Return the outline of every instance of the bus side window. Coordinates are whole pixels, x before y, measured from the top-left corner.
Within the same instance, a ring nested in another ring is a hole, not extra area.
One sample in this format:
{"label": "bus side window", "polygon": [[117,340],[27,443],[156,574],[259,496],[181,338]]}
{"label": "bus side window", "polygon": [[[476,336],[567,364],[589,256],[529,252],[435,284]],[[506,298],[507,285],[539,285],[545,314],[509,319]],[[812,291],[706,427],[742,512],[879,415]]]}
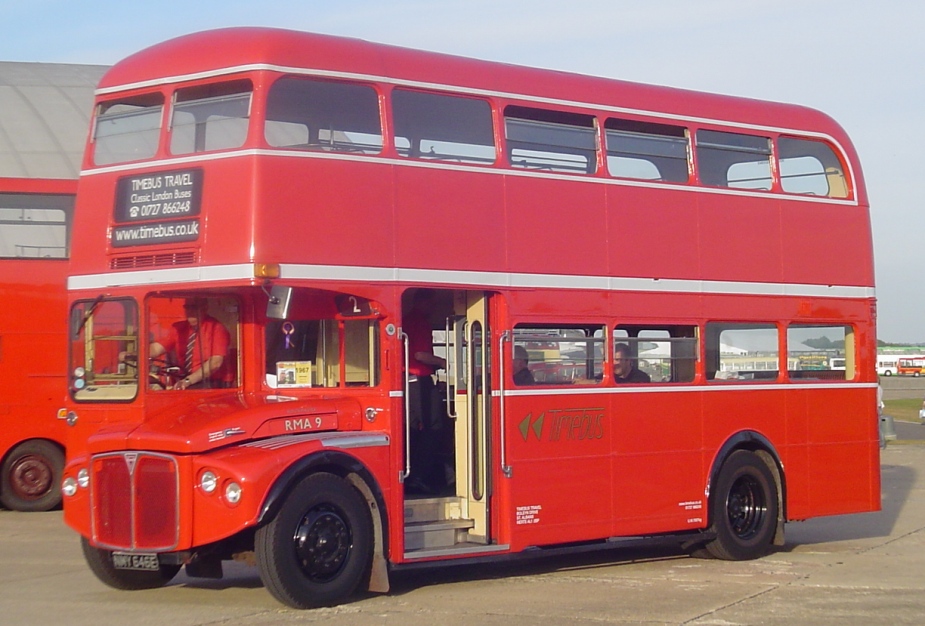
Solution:
{"label": "bus side window", "polygon": [[767,137],[700,129],[696,133],[697,166],[700,180],[704,185],[741,189],[770,190],[772,186],[771,165],[771,139]]}
{"label": "bus side window", "polygon": [[594,174],[597,168],[597,143],[594,116],[514,106],[507,106],[504,111],[506,140],[509,162],[512,167],[541,171],[586,174]]}
{"label": "bus side window", "polygon": [[395,127],[395,145],[400,156],[412,158],[444,160],[467,163],[492,164],[496,159],[490,104],[480,99],[399,89],[395,89],[392,94],[392,104]]}
{"label": "bus side window", "polygon": [[788,374],[791,379],[844,380],[854,379],[856,370],[854,334],[850,326],[795,324],[788,326],[787,339],[788,361]]}
{"label": "bus side window", "polygon": [[636,367],[649,376],[651,383],[680,383],[691,382],[695,379],[698,356],[698,330],[696,326],[686,325],[675,325],[658,327],[635,325],[621,325],[614,330],[614,345],[625,344],[635,359]]}
{"label": "bus side window", "polygon": [[778,141],[778,153],[781,184],[784,191],[788,193],[804,194],[835,198],[848,198],[848,186],[842,164],[831,147],[822,141],[810,140],[788,137],[780,137]]}
{"label": "bus side window", "polygon": [[610,175],[617,177],[683,183],[689,181],[689,154],[686,128],[660,124],[648,123],[612,118],[605,121],[607,149],[607,165]]}
{"label": "bus side window", "polygon": [[380,122],[378,94],[371,86],[301,77],[283,77],[273,84],[268,95],[264,136],[270,146],[290,149],[377,154],[382,151],[383,141]]}
{"label": "bus side window", "polygon": [[706,324],[706,372],[708,380],[738,381],[777,380],[780,374],[780,355],[777,327],[772,324],[723,323],[715,322]]}

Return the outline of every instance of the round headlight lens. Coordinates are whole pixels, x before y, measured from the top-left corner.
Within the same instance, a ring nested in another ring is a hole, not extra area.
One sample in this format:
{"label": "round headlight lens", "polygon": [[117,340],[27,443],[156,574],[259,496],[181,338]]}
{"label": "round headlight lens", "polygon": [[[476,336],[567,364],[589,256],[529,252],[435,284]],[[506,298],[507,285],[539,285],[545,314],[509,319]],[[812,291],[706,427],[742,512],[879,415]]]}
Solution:
{"label": "round headlight lens", "polygon": [[225,488],[225,499],[230,504],[237,504],[240,500],[242,493],[242,487],[236,482],[229,482]]}
{"label": "round headlight lens", "polygon": [[200,479],[200,488],[206,493],[212,493],[216,489],[218,480],[216,474],[209,470],[203,472]]}
{"label": "round headlight lens", "polygon": [[76,479],[72,477],[68,477],[63,481],[62,488],[62,492],[64,496],[69,497],[74,496],[76,493],[78,488]]}
{"label": "round headlight lens", "polygon": [[77,477],[77,484],[82,488],[86,489],[89,485],[89,474],[88,469],[84,468],[79,471]]}

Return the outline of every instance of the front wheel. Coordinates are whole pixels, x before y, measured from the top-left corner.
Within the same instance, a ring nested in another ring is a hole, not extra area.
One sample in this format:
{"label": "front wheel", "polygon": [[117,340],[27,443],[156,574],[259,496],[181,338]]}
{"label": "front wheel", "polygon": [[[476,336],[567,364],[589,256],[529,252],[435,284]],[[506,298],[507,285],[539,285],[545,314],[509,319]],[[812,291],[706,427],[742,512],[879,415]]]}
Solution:
{"label": "front wheel", "polygon": [[46,511],[56,508],[61,502],[60,487],[64,464],[64,454],[58,446],[46,440],[31,440],[20,444],[11,451],[2,465],[0,473],[0,503],[9,509],[29,512]]}
{"label": "front wheel", "polygon": [[113,565],[111,551],[94,547],[89,542],[87,538],[81,536],[81,543],[84,556],[89,567],[99,580],[110,587],[122,590],[137,590],[159,588],[169,583],[179,571],[181,565],[161,565],[158,571],[141,571],[116,569]]}
{"label": "front wheel", "polygon": [[775,478],[767,465],[756,453],[740,450],[731,454],[723,465],[710,500],[711,530],[715,537],[703,547],[712,557],[728,560],[746,560],[761,557],[770,550],[778,519],[779,506]]}
{"label": "front wheel", "polygon": [[347,481],[332,474],[320,473],[305,477],[293,488],[275,517],[256,531],[255,552],[260,576],[267,590],[279,601],[295,608],[308,608],[338,604],[352,595],[369,574],[373,549],[373,533],[370,512],[363,498]]}

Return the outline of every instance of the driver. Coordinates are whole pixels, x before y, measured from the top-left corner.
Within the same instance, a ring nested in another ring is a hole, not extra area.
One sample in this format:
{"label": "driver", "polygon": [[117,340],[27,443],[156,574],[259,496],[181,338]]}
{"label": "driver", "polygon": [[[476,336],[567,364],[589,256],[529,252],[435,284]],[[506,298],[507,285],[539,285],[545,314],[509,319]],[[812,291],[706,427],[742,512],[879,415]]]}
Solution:
{"label": "driver", "polygon": [[164,338],[153,342],[149,346],[149,356],[152,360],[170,352],[174,358],[175,362],[179,364],[184,376],[171,387],[172,389],[205,388],[223,387],[224,367],[230,344],[230,335],[226,328],[216,319],[207,314],[208,302],[205,298],[187,298],[184,303],[185,320],[174,323]]}

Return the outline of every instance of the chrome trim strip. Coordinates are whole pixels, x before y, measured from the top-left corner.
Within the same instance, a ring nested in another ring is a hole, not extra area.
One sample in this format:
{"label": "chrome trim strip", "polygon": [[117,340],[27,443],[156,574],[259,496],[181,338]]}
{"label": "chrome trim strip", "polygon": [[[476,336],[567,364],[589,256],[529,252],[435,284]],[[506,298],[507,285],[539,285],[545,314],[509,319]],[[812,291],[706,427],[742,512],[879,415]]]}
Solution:
{"label": "chrome trim strip", "polygon": [[[335,266],[292,264],[281,264],[281,280],[342,280],[346,281],[444,284],[490,288],[538,288],[613,291],[638,291],[652,293],[671,293],[841,298],[875,298],[876,288],[864,286],[770,283],[684,279],[666,279],[522,273],[351,266]],[[253,264],[174,268],[71,276],[68,280],[68,290],[103,289],[111,287],[195,283],[202,281],[254,280]]]}

